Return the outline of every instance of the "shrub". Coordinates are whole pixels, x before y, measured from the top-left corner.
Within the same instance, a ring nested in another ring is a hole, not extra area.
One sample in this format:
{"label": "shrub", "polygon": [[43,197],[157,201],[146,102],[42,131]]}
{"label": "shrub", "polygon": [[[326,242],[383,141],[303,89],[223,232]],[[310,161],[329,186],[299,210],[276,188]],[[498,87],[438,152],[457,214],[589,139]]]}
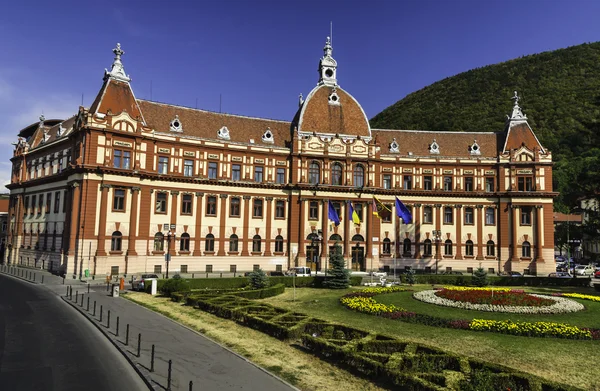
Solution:
{"label": "shrub", "polygon": [[405,283],[412,285],[416,283],[417,281],[416,277],[415,276],[415,271],[412,269],[408,269],[405,275]]}
{"label": "shrub", "polygon": [[344,289],[348,288],[350,281],[350,275],[349,271],[345,267],[345,262],[342,254],[341,247],[336,243],[333,248],[333,251],[329,255],[332,268],[329,272],[329,278],[327,278],[323,285],[330,289]]}
{"label": "shrub", "polygon": [[487,279],[487,272],[480,266],[474,273],[472,277],[472,284],[478,287],[483,287],[488,285],[489,283]]}
{"label": "shrub", "polygon": [[165,296],[170,297],[172,293],[177,292],[185,292],[190,290],[188,283],[183,279],[169,279],[164,282],[160,288],[160,292],[164,294]]}
{"label": "shrub", "polygon": [[260,299],[269,297],[276,296],[283,293],[285,289],[285,284],[278,284],[271,287],[255,290],[249,290],[230,293],[232,295],[249,299]]}
{"label": "shrub", "polygon": [[269,278],[265,272],[261,269],[259,268],[249,274],[250,285],[255,289],[260,289],[265,288],[269,286]]}

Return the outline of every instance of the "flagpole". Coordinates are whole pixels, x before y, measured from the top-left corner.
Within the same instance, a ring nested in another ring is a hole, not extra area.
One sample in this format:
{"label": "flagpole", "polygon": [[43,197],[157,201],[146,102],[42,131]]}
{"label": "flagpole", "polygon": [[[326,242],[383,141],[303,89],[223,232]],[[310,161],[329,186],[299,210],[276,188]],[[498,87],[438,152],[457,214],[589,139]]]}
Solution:
{"label": "flagpole", "polygon": [[370,233],[368,229],[366,233],[371,234],[371,237],[367,236],[367,241],[371,241],[371,246],[368,247],[371,251],[371,285],[373,282],[373,245],[374,245],[372,240],[373,234],[373,215],[374,209],[373,211],[374,203],[374,199],[372,199],[371,202],[371,211],[369,219],[370,219],[370,223],[369,228],[370,226]]}
{"label": "flagpole", "polygon": [[396,275],[397,259],[400,247],[400,243],[399,242],[401,234],[400,229],[401,231],[400,219],[401,218],[397,216],[396,223],[396,228],[395,232],[396,236],[396,248],[394,260],[394,282],[396,279]]}

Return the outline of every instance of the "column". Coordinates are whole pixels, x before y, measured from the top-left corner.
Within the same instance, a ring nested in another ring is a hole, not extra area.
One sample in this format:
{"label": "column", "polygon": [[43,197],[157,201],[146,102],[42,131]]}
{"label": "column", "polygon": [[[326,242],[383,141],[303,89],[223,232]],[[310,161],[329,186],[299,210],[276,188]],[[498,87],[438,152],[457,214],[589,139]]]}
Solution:
{"label": "column", "polygon": [[106,228],[108,209],[107,211],[108,196],[108,192],[111,187],[110,185],[102,184],[100,186],[101,197],[101,201],[99,214],[98,233],[98,241],[97,245],[96,256],[106,256],[107,254],[105,250],[106,234]]}
{"label": "column", "polygon": [[476,210],[477,208],[477,220],[476,218],[477,225],[477,251],[476,260],[484,260],[483,249],[483,229],[484,223],[483,205],[477,205]]}
{"label": "column", "polygon": [[536,215],[536,255],[535,262],[545,262],[542,251],[543,227],[542,219],[543,211],[544,210],[542,205],[535,205]]}
{"label": "column", "polygon": [[135,256],[138,255],[136,250],[137,228],[138,206],[138,195],[141,189],[138,187],[131,188],[132,200],[130,214],[129,234],[127,255]]}
{"label": "column", "polygon": [[320,252],[320,260],[319,269],[321,266],[321,262],[323,262],[323,258],[327,256],[327,252],[326,250],[328,239],[328,232],[327,228],[329,220],[328,217],[328,200],[326,199],[321,200],[322,206],[322,228],[321,226],[322,234],[322,238]]}
{"label": "column", "polygon": [[[437,261],[441,260],[441,242],[442,238],[441,229],[441,204],[436,204],[434,205],[435,209],[435,225],[437,232],[438,230],[439,235],[434,235],[433,240],[434,238],[436,248],[435,249],[436,253],[435,258]],[[437,272],[437,265],[436,267],[436,274]]]}
{"label": "column", "polygon": [[519,258],[517,244],[518,237],[517,236],[518,224],[518,220],[519,206],[513,204],[511,205],[512,215],[512,228],[511,233],[512,253],[511,262],[518,262]]}
{"label": "column", "polygon": [[196,216],[194,233],[194,249],[192,255],[195,256],[201,256],[201,235],[202,211],[203,199],[204,193],[200,192],[196,192],[196,207],[195,212]]}
{"label": "column", "polygon": [[455,210],[456,212],[455,216],[456,228],[456,254],[455,259],[459,260],[463,260],[462,249],[462,205],[455,205]]}
{"label": "column", "polygon": [[272,245],[272,234],[271,230],[272,224],[272,205],[273,197],[266,197],[265,200],[267,201],[266,210],[266,228],[265,249],[264,256],[272,256],[271,243]]}
{"label": "column", "polygon": [[244,219],[242,243],[242,247],[241,256],[249,256],[248,246],[249,240],[248,241],[249,227],[250,205],[250,201],[251,197],[247,195],[243,196],[244,204]]}
{"label": "column", "polygon": [[422,204],[416,202],[415,207],[414,221],[415,225],[415,250],[414,257],[415,259],[419,259],[421,258],[420,247],[420,242],[421,214],[421,210]]}
{"label": "column", "polygon": [[[367,224],[366,228],[365,253],[365,267],[370,268],[372,261],[372,249],[371,251],[373,245],[372,240],[372,228],[374,216],[373,215],[373,202],[368,202],[366,209],[367,215],[365,219]],[[366,260],[371,260],[371,262],[367,263]]]}
{"label": "column", "polygon": [[350,246],[349,243],[351,235],[350,228],[350,220],[351,216],[349,215],[350,205],[350,201],[346,201],[344,205],[344,216],[343,220],[344,222],[344,236],[343,253],[343,257],[346,259],[349,255],[348,251]]}
{"label": "column", "polygon": [[217,256],[226,256],[225,246],[226,242],[225,238],[226,228],[227,206],[227,202],[228,196],[227,194],[220,194],[221,205],[219,211],[220,222],[219,231],[219,248],[217,252]]}
{"label": "column", "polygon": [[304,204],[307,200],[300,198],[298,199],[299,205],[299,217],[300,227],[298,237],[298,259],[305,259],[306,256],[305,251],[304,241],[305,241],[304,235],[305,227],[305,218],[306,220]]}
{"label": "column", "polygon": [[71,194],[71,200],[70,207],[71,213],[70,220],[70,224],[68,247],[67,255],[70,256],[76,255],[76,249],[78,230],[78,225],[80,210],[80,191],[81,193],[80,185],[77,181],[71,184],[72,189]]}

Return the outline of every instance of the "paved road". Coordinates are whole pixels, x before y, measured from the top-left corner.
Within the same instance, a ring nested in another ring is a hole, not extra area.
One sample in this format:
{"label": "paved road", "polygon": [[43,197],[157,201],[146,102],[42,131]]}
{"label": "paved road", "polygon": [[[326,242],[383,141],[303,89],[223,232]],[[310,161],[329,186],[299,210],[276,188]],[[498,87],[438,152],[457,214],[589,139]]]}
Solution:
{"label": "paved road", "polygon": [[54,294],[43,287],[30,284],[4,275],[0,275],[0,389],[13,391],[78,390],[100,391],[111,390],[143,390],[148,388],[124,358],[106,339],[96,328]]}

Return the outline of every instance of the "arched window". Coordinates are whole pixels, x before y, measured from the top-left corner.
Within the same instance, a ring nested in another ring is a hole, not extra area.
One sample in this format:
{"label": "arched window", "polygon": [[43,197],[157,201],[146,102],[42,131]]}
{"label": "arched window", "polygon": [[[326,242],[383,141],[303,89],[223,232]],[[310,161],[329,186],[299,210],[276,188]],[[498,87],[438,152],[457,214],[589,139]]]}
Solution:
{"label": "arched window", "polygon": [[187,233],[182,233],[180,237],[180,251],[185,252],[189,252],[190,250],[190,235]]}
{"label": "arched window", "polygon": [[205,242],[205,251],[208,252],[214,252],[214,235],[210,233],[206,235]]}
{"label": "arched window", "polygon": [[391,254],[391,240],[388,238],[384,238],[383,241],[382,253],[387,255]]}
{"label": "arched window", "polygon": [[283,253],[284,243],[283,237],[281,235],[277,235],[275,239],[275,252],[279,253]]}
{"label": "arched window", "polygon": [[253,237],[252,252],[261,252],[261,239],[260,235],[256,235]]}
{"label": "arched window", "polygon": [[342,237],[338,234],[332,234],[329,239],[330,242],[342,242]]}
{"label": "arched window", "polygon": [[311,184],[319,184],[320,182],[320,167],[319,163],[315,162],[311,162],[309,167],[308,178],[308,182]]}
{"label": "arched window", "polygon": [[333,163],[331,171],[331,175],[332,185],[341,185],[343,184],[342,171],[342,165],[339,163]]}
{"label": "arched window", "polygon": [[410,239],[406,238],[403,242],[403,255],[408,256],[412,255],[411,254],[411,251],[412,243]]}
{"label": "arched window", "polygon": [[122,251],[122,234],[120,231],[116,231],[112,233],[111,244],[111,251]]}
{"label": "arched window", "polygon": [[473,241],[471,240],[467,240],[465,243],[465,255],[468,256],[473,256],[474,254],[474,248]]}
{"label": "arched window", "polygon": [[362,235],[357,234],[352,237],[352,241],[359,242],[364,242],[364,239]]}
{"label": "arched window", "polygon": [[354,167],[353,184],[356,187],[364,187],[364,168],[362,165],[358,165]]}
{"label": "arched window", "polygon": [[531,256],[531,246],[529,242],[528,241],[524,241],[522,245],[522,257],[525,258],[530,258]]}
{"label": "arched window", "polygon": [[453,244],[451,240],[449,239],[447,239],[444,244],[444,250],[445,250],[444,254],[447,255],[451,256],[453,253]]}
{"label": "arched window", "polygon": [[426,256],[431,256],[432,254],[432,242],[430,239],[426,239],[424,242],[423,247],[423,255]]}
{"label": "arched window", "polygon": [[236,234],[232,234],[229,239],[229,252],[238,252],[238,237]]}
{"label": "arched window", "polygon": [[494,241],[490,240],[487,243],[486,247],[487,251],[487,256],[495,256],[495,245]]}
{"label": "arched window", "polygon": [[154,251],[164,251],[164,235],[160,232],[159,232],[155,234],[154,239]]}

